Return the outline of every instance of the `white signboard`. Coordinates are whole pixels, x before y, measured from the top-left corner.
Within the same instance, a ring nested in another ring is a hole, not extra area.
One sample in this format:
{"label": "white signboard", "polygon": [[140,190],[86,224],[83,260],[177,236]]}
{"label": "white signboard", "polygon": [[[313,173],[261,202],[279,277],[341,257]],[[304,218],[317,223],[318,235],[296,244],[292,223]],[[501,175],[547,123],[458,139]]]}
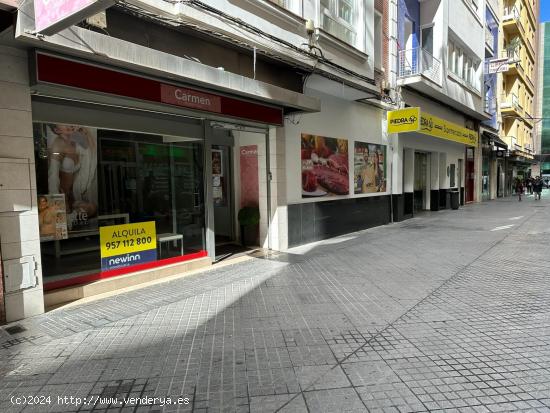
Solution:
{"label": "white signboard", "polygon": [[495,59],[487,61],[487,74],[493,74],[497,73],[506,72],[509,70],[509,60],[506,56],[506,58]]}
{"label": "white signboard", "polygon": [[104,10],[114,4],[116,0],[34,0],[35,27],[35,31],[47,35],[52,35],[97,13]]}

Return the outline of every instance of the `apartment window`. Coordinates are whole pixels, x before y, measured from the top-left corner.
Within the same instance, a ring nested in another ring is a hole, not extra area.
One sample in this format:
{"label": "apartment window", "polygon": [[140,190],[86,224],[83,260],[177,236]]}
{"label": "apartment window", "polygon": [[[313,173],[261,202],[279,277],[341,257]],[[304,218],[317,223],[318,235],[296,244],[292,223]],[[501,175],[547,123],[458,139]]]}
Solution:
{"label": "apartment window", "polygon": [[467,59],[466,68],[466,77],[465,79],[467,83],[471,84],[473,83],[472,81],[474,77],[473,74],[474,66],[473,68],[472,59],[470,58]]}
{"label": "apartment window", "polygon": [[302,0],[268,0],[271,2],[276,4],[281,7],[286,9],[296,14],[301,15],[302,4]]}
{"label": "apartment window", "polygon": [[448,45],[448,69],[450,72],[454,72],[455,71],[454,64],[454,46],[453,44],[449,42]]}
{"label": "apartment window", "polygon": [[465,51],[457,46],[453,43],[449,41],[448,50],[448,60],[449,58],[448,70],[463,80],[465,83],[479,91],[480,89],[479,80],[477,75],[480,62],[470,55]]}
{"label": "apartment window", "polygon": [[455,46],[454,49],[453,58],[454,62],[453,66],[454,70],[453,71],[456,75],[460,75],[461,59],[462,52],[459,48]]}
{"label": "apartment window", "polygon": [[433,55],[433,42],[434,44],[433,35],[433,25],[429,25],[431,26],[426,26],[421,28],[421,43],[422,49]]}
{"label": "apartment window", "polygon": [[357,0],[320,0],[321,16],[321,20],[322,28],[332,35],[351,45],[356,46],[357,42],[357,17],[359,13]]}
{"label": "apartment window", "polygon": [[375,11],[374,20],[374,63],[376,68],[382,68],[382,60],[383,38],[383,32],[382,15]]}

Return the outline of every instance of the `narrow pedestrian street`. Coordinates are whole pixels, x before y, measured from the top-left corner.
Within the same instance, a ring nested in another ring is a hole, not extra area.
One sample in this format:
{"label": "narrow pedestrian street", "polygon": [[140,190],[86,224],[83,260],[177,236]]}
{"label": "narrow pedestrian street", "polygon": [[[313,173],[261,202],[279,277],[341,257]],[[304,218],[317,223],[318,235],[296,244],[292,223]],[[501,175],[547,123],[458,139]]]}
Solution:
{"label": "narrow pedestrian street", "polygon": [[[546,189],[541,202],[528,195],[520,204],[514,197],[433,213],[428,212],[413,219],[249,260],[83,304],[60,309],[16,323],[23,332],[0,330],[0,412],[45,411],[338,412],[389,411],[550,411],[550,194]],[[123,404],[128,397],[188,398],[177,406],[157,398],[151,405]],[[22,403],[23,396],[49,396],[52,401],[33,405]]]}

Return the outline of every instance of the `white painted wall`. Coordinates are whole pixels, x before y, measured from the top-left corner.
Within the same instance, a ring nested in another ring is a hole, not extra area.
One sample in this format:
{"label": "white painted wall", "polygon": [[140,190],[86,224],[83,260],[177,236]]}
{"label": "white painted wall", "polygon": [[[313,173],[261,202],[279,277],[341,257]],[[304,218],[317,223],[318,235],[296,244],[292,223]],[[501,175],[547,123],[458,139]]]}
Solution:
{"label": "white painted wall", "polygon": [[480,59],[484,59],[484,49],[485,45],[484,28],[485,1],[479,0],[479,4],[477,13],[473,12],[471,7],[467,6],[465,1],[461,0],[447,0],[448,8],[448,28]]}
{"label": "white painted wall", "polygon": [[[288,203],[312,202],[359,197],[376,196],[390,193],[390,180],[391,162],[393,155],[388,137],[383,127],[384,111],[367,105],[355,102],[349,102],[332,97],[313,90],[308,90],[307,94],[320,98],[322,102],[322,111],[318,113],[296,116],[292,121],[287,120],[285,124],[285,140],[287,189],[286,194]],[[302,133],[313,134],[328,137],[348,139],[348,150],[350,171],[349,182],[350,192],[353,192],[353,149],[355,140],[371,143],[387,145],[386,159],[387,187],[388,192],[371,194],[338,196],[310,199],[302,199],[301,186],[301,166],[300,149]]]}
{"label": "white painted wall", "polygon": [[[172,3],[161,0],[138,0],[137,4],[160,15],[180,19],[186,23],[199,25],[204,29],[209,29],[255,47],[261,52],[279,55],[293,61],[323,70],[366,87],[372,86],[356,77],[344,74],[314,58],[310,58],[279,43],[243,28],[225,19],[182,2]],[[292,44],[307,50],[308,37],[305,28],[305,19],[314,20],[316,29],[321,26],[319,0],[303,0],[303,7],[293,9],[298,13],[289,13],[267,0],[208,0],[208,5],[228,15],[240,19],[269,34]],[[363,6],[359,8],[357,31],[358,41],[355,48],[337,40],[331,39],[331,36],[315,36],[316,45],[322,49],[325,57],[331,61],[370,78],[374,78],[374,0],[362,0],[357,3]]]}
{"label": "white painted wall", "polygon": [[[475,12],[471,6],[471,0],[425,0],[420,3],[420,15],[421,27],[434,23],[434,57],[438,59],[441,65],[440,76],[441,85],[437,85],[426,80],[419,80],[413,77],[400,79],[399,84],[407,84],[421,82],[425,87],[424,93],[431,95],[436,99],[450,103],[449,98],[456,103],[457,111],[475,112],[479,115],[484,114],[483,89],[482,77],[485,45],[484,28],[485,0],[478,0],[478,8]],[[449,37],[467,52],[470,56],[480,62],[476,75],[479,91],[470,86],[447,70],[448,66],[448,47]],[[409,104],[408,100],[403,100]]]}
{"label": "white painted wall", "polygon": [[444,83],[443,87],[446,94],[453,99],[471,108],[480,113],[484,113],[483,96],[483,84],[482,80],[485,55],[485,37],[484,32],[485,0],[479,0],[477,13],[468,4],[472,4],[463,0],[447,0],[447,16],[443,15],[444,21],[444,26],[448,27],[447,40],[450,37],[472,56],[476,58],[481,62],[475,75],[479,86],[479,91],[474,90],[462,83],[462,81],[447,71],[447,49],[445,46],[445,52],[443,56],[444,68]]}
{"label": "white painted wall", "polygon": [[[439,171],[435,170],[436,164],[431,164],[432,169],[431,172],[432,175],[439,174],[439,184],[438,188],[450,188],[450,178],[447,174],[447,167],[454,163],[456,172],[458,175],[458,159],[465,159],[465,146],[460,144],[413,132],[409,133],[403,133],[399,135],[399,150],[406,152],[412,150],[432,153],[438,153],[439,161]],[[407,182],[407,176],[410,171],[410,166],[405,165],[405,178]],[[455,184],[459,183],[456,175]],[[429,186],[435,189],[430,182]],[[410,192],[406,187],[405,192]],[[463,176],[462,182],[465,181]]]}

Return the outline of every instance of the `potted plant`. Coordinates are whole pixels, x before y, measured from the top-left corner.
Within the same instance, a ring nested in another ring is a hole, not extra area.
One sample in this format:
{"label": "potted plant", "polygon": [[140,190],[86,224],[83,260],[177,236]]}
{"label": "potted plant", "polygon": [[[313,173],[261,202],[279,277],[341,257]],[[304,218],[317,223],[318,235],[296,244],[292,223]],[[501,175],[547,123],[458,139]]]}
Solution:
{"label": "potted plant", "polygon": [[260,219],[260,214],[258,206],[248,206],[241,209],[238,214],[238,219],[241,229],[241,241],[244,246],[257,245],[258,226]]}

